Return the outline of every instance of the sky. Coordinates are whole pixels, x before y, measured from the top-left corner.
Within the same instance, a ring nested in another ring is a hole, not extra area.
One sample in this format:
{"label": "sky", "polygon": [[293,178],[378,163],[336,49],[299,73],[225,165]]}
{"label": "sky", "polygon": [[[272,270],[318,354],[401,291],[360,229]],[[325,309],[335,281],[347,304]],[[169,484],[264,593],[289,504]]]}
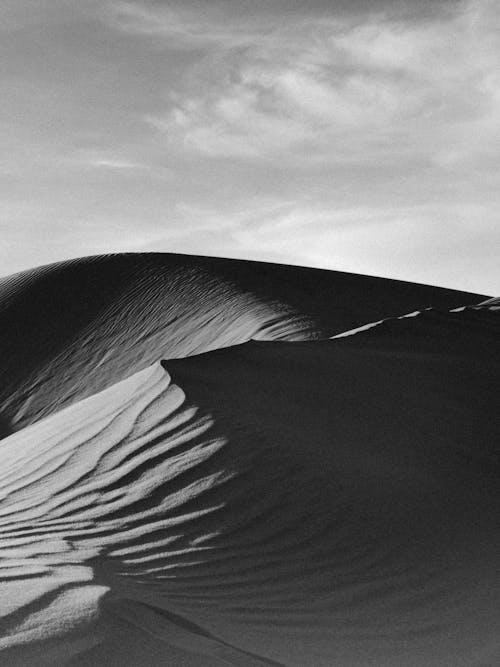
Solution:
{"label": "sky", "polygon": [[495,0],[251,0],[1,0],[0,13],[0,276],[65,258],[112,252],[154,251],[234,257],[311,266],[396,278],[495,295],[500,293],[500,4]]}

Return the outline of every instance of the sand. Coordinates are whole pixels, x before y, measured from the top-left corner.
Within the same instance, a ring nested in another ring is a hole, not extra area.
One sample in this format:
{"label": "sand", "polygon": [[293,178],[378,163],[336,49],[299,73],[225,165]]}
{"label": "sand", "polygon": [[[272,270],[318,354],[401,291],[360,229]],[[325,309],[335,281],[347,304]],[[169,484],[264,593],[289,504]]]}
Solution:
{"label": "sand", "polygon": [[424,286],[294,267],[156,254],[103,257],[56,265],[11,278],[0,285],[4,360],[0,488],[0,662],[7,665],[117,665],[343,667],[492,667],[500,662],[500,523],[498,382],[500,359],[498,300]]}

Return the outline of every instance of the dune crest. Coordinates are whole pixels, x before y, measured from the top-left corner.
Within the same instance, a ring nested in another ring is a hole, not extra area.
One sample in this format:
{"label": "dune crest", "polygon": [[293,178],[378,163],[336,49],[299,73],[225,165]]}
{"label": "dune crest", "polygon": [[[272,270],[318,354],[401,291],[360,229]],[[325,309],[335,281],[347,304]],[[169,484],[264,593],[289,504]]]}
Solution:
{"label": "dune crest", "polygon": [[499,576],[499,423],[495,407],[500,366],[498,309],[487,305],[450,311],[424,310],[329,340],[253,341],[155,364],[2,440],[2,469],[0,473],[0,654],[6,664],[32,665],[39,654],[49,664],[96,665],[172,664],[187,667],[280,665],[288,667],[401,667],[464,667],[492,665],[500,658]]}

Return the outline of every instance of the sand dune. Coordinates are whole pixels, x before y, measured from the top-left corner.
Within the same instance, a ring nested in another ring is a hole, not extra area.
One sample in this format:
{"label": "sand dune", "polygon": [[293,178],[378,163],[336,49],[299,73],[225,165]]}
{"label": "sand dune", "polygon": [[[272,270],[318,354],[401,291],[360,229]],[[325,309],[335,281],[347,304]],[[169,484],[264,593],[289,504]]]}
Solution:
{"label": "sand dune", "polygon": [[[277,665],[289,667],[492,667],[500,662],[499,568],[500,524],[498,381],[500,366],[498,301],[467,307],[485,297],[332,273],[266,266],[251,290],[241,276],[260,267],[214,260],[131,256],[67,264],[5,282],[2,313],[10,329],[3,343],[21,366],[7,363],[6,382],[16,400],[4,395],[6,432],[17,430],[0,441],[0,662],[7,665],[164,665],[198,667]],[[101,294],[101,305],[82,302],[67,314],[63,302],[90,266],[98,278],[86,295]],[[129,283],[122,273],[115,290],[100,294],[117,266],[131,270]],[[32,312],[34,329],[15,339]],[[43,319],[47,315],[62,311],[55,322]],[[21,365],[23,344],[30,363]]]}
{"label": "sand dune", "polygon": [[2,359],[2,380],[0,388],[0,437],[20,429],[72,403],[102,390],[163,358],[182,357],[244,342],[250,339],[295,340],[324,338],[376,319],[403,314],[413,309],[433,306],[446,308],[479,302],[480,296],[420,285],[335,272],[242,261],[163,254],[128,254],[96,257],[50,265],[0,280],[0,355]]}

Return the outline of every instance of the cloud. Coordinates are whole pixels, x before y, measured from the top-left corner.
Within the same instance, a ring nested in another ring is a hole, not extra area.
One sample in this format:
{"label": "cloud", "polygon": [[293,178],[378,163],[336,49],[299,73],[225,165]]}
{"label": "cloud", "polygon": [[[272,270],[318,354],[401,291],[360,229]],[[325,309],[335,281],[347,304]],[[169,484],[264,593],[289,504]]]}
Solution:
{"label": "cloud", "polygon": [[73,161],[76,163],[89,168],[104,169],[115,171],[149,170],[150,166],[146,164],[130,160],[126,158],[111,154],[103,153],[92,151],[79,151]]}
{"label": "cloud", "polygon": [[402,155],[422,155],[442,167],[479,151],[473,136],[483,135],[480,151],[490,149],[488,138],[495,130],[500,104],[497,64],[500,54],[500,45],[494,35],[494,17],[499,15],[493,3],[480,2],[456,3],[456,11],[420,21],[412,21],[389,12],[349,15],[284,13],[284,17],[258,12],[251,16],[220,18],[221,4],[206,4],[204,10],[186,6],[120,3],[114,7],[122,29],[163,39],[165,48],[191,48],[199,54],[174,90],[168,93],[164,110],[145,115],[145,120],[161,134],[170,148],[217,158],[359,162],[389,160]]}
{"label": "cloud", "polygon": [[119,1],[108,5],[106,15],[111,25],[125,32],[162,38],[168,40],[168,48],[194,50],[205,47],[232,48],[252,45],[261,39],[262,32],[266,32],[266,15],[258,12],[249,15],[243,23],[240,17],[231,15],[231,9],[222,3],[188,3],[184,4],[166,3],[152,6],[148,3]]}
{"label": "cloud", "polygon": [[498,242],[498,147],[500,143],[499,7],[497,1],[389,0],[164,0],[52,0],[50,10],[35,0],[5,0],[0,7],[0,29],[5,29],[7,75],[3,91],[5,157],[0,165],[12,202],[2,212],[2,271],[79,254],[126,249],[176,251],[246,257],[370,272],[465,287],[487,292],[496,290],[499,263],[492,250]]}

